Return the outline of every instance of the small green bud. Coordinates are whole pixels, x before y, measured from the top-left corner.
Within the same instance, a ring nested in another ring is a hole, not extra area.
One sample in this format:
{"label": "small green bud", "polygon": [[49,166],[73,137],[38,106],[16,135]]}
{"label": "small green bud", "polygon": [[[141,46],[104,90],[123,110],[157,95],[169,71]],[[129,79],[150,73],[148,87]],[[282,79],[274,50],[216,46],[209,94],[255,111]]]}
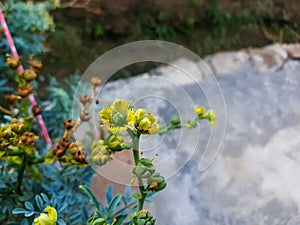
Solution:
{"label": "small green bud", "polygon": [[156,220],[151,213],[147,210],[141,210],[138,212],[136,212],[130,215],[130,217],[132,221],[130,224],[131,225],[155,225]]}
{"label": "small green bud", "polygon": [[122,146],[124,139],[122,137],[115,135],[111,135],[109,139],[108,140],[108,148],[114,152],[116,151],[120,151],[123,150]]}
{"label": "small green bud", "polygon": [[119,112],[115,111],[113,111],[112,116],[112,124],[116,126],[123,126],[127,124],[127,114],[123,114]]}
{"label": "small green bud", "polygon": [[171,117],[171,124],[177,126],[175,125],[179,125],[181,122],[181,121],[179,117],[174,115],[174,116]]}
{"label": "small green bud", "polygon": [[152,191],[157,192],[162,190],[167,186],[167,182],[166,184],[164,177],[162,176],[157,172],[156,172],[147,179],[148,189]]}

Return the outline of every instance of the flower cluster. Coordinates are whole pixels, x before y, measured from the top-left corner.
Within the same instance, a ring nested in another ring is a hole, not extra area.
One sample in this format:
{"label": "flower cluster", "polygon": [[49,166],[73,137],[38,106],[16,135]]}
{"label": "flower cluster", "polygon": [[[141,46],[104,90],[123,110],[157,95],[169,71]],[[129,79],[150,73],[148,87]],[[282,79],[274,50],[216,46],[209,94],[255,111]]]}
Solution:
{"label": "flower cluster", "polygon": [[[84,148],[84,144],[79,141],[76,141],[72,142],[71,139],[71,135],[73,134],[74,130],[73,130],[76,125],[74,121],[70,119],[68,119],[64,121],[64,125],[65,131],[63,136],[59,141],[55,148],[51,149],[46,159],[46,163],[52,163],[56,160],[58,160],[62,163],[65,164],[72,164],[87,165],[86,158],[86,152]],[[69,149],[69,154],[67,154],[67,153]]]}
{"label": "flower cluster", "polygon": [[159,129],[158,121],[155,116],[150,113],[147,113],[145,109],[139,109],[135,111],[133,107],[131,106],[131,102],[127,102],[126,100],[122,99],[116,99],[111,106],[108,102],[106,107],[100,111],[99,116],[104,125],[101,126],[105,126],[113,133],[119,133],[124,130],[131,129],[131,130],[136,129],[142,134],[146,134],[151,135],[158,133]]}
{"label": "flower cluster", "polygon": [[156,221],[156,220],[151,213],[147,210],[143,210],[145,209],[141,210],[132,214],[131,217],[132,223],[131,221],[130,225],[154,225]]}
{"label": "flower cluster", "polygon": [[50,206],[48,206],[44,209],[45,213],[40,213],[40,215],[34,219],[34,225],[55,225],[57,220],[57,213],[56,209]]}
{"label": "flower cluster", "polygon": [[143,180],[141,179],[146,179],[147,186],[146,189],[147,190],[155,192],[158,192],[164,189],[167,185],[164,178],[160,173],[156,172],[155,168],[153,164],[153,160],[146,158],[141,158],[136,165],[133,170],[133,174],[134,178],[135,176],[141,181]]}

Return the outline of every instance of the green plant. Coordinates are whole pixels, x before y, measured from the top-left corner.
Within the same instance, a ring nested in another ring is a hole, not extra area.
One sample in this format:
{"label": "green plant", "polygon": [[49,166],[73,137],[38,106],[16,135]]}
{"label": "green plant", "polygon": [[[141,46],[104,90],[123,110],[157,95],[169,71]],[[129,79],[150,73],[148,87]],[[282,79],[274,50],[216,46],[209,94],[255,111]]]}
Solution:
{"label": "green plant", "polygon": [[[49,13],[49,11],[53,6],[52,4],[44,2],[43,4],[39,3],[29,3],[22,1],[9,0],[3,1],[0,5],[5,15],[7,22],[7,24],[14,39],[15,44],[18,51],[24,58],[28,59],[31,54],[37,55],[45,51],[46,49],[43,45],[44,41],[46,37],[46,33],[54,30],[54,24],[52,18]],[[10,53],[9,48],[6,39],[2,38],[0,41],[0,72],[2,73],[6,72],[7,73],[5,61],[5,53]]]}
{"label": "green plant", "polygon": [[[5,204],[1,215],[4,221],[14,223],[43,225],[47,224],[52,225],[57,224],[62,225],[68,223],[81,224],[86,222],[90,225],[114,225],[123,224],[138,225],[143,224],[148,225],[155,224],[155,219],[149,211],[144,209],[144,204],[149,197],[165,188],[167,184],[164,177],[156,170],[152,159],[142,157],[139,148],[141,135],[162,135],[173,130],[183,128],[194,128],[201,120],[206,119],[214,126],[216,117],[213,110],[205,111],[204,107],[194,106],[196,117],[184,123],[176,116],[172,117],[169,125],[160,127],[155,116],[144,109],[134,109],[131,103],[123,99],[117,99],[110,106],[109,102],[99,113],[101,124],[100,129],[104,132],[99,139],[89,144],[90,155],[85,154],[87,146],[82,142],[74,140],[73,134],[82,124],[90,119],[89,108],[92,104],[97,103],[96,97],[97,89],[101,84],[101,80],[97,77],[93,77],[90,82],[91,88],[91,93],[79,96],[78,119],[75,121],[68,119],[63,121],[63,132],[57,136],[59,142],[47,152],[35,143],[39,136],[33,133],[33,123],[34,117],[42,113],[42,108],[36,105],[30,108],[27,96],[33,92],[34,88],[31,84],[37,78],[38,72],[42,65],[39,61],[28,61],[29,68],[20,73],[17,69],[21,62],[20,58],[9,56],[6,63],[14,72],[18,90],[14,94],[4,95],[9,109],[1,106],[0,110],[5,114],[9,122],[1,125],[0,130],[0,147],[1,167],[0,198]],[[130,196],[130,191],[126,191],[125,195],[119,194],[112,196],[112,188],[110,187],[107,193],[107,205],[99,203],[88,187],[93,172],[88,166],[87,162],[101,166],[108,163],[113,159],[112,155],[123,150],[132,151],[135,165],[132,171],[132,178],[131,183],[138,186],[139,191]],[[96,210],[90,217],[91,207],[87,204],[83,204],[89,197]],[[16,214],[24,214],[25,218],[11,217],[11,213]],[[73,192],[78,192],[79,188],[83,190],[82,194],[73,196]],[[65,98],[69,97],[65,92]]]}

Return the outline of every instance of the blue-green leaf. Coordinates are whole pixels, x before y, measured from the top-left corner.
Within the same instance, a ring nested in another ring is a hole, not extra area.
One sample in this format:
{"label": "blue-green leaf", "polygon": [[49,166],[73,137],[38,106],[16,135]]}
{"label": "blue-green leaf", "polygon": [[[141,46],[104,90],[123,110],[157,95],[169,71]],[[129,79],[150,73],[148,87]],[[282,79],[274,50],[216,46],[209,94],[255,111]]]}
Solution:
{"label": "blue-green leaf", "polygon": [[120,215],[116,217],[116,223],[115,221],[114,225],[121,225],[123,221],[124,221],[127,216],[128,215]]}
{"label": "blue-green leaf", "polygon": [[25,208],[31,211],[34,211],[34,207],[31,202],[26,201],[25,204]]}
{"label": "blue-green leaf", "polygon": [[21,222],[21,224],[19,225],[29,225],[29,223],[27,219],[25,217]]}
{"label": "blue-green leaf", "polygon": [[41,197],[38,195],[36,195],[35,198],[36,203],[40,211],[44,209],[43,201]]}
{"label": "blue-green leaf", "polygon": [[79,188],[83,190],[90,198],[90,200],[99,211],[100,207],[99,209],[99,203],[96,197],[95,196],[87,186],[83,185],[79,185]]}
{"label": "blue-green leaf", "polygon": [[29,217],[35,214],[35,212],[33,211],[29,211],[25,212],[24,216],[27,217]]}
{"label": "blue-green leaf", "polygon": [[63,212],[68,206],[69,205],[65,203],[59,208],[58,213],[59,213]]}
{"label": "blue-green leaf", "polygon": [[41,193],[41,196],[48,206],[49,204],[50,206],[50,201],[47,195],[43,193]]}
{"label": "blue-green leaf", "polygon": [[110,184],[109,183],[108,188],[106,192],[106,196],[107,202],[109,204],[111,202],[113,194],[113,186],[114,185]]}
{"label": "blue-green leaf", "polygon": [[60,217],[57,221],[57,224],[60,225],[65,225],[67,224],[63,221],[65,220],[62,220]]}
{"label": "blue-green leaf", "polygon": [[12,213],[15,214],[25,214],[23,213],[27,212],[27,210],[22,208],[16,208],[12,210]]}
{"label": "blue-green leaf", "polygon": [[109,204],[108,209],[108,213],[107,211],[108,216],[108,218],[111,214],[118,206],[122,197],[122,196],[123,195],[119,194],[115,196]]}
{"label": "blue-green leaf", "polygon": [[103,224],[103,222],[107,221],[103,218],[99,218],[95,220],[94,220],[92,224],[93,225],[99,225]]}
{"label": "blue-green leaf", "polygon": [[142,198],[142,197],[139,193],[135,193],[131,196],[134,198],[138,200]]}

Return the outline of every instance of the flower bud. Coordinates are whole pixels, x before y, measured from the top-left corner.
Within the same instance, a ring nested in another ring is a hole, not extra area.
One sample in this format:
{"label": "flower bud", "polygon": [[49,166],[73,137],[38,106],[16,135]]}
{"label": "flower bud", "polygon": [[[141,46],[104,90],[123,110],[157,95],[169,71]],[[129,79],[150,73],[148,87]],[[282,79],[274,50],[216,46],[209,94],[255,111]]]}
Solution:
{"label": "flower bud", "polygon": [[195,105],[194,108],[194,110],[197,116],[200,117],[202,116],[205,111],[205,107],[201,106],[200,108],[198,105]]}
{"label": "flower bud", "polygon": [[64,138],[64,137],[59,140],[59,145],[66,149],[68,149],[69,145],[70,147],[71,141],[69,138]]}
{"label": "flower bud", "polygon": [[21,61],[19,57],[14,57],[10,55],[6,55],[6,62],[9,68],[14,70],[18,68],[21,64]]}
{"label": "flower bud", "polygon": [[92,77],[94,78],[91,78],[91,82],[93,86],[97,87],[101,85],[102,82],[100,78],[96,77]]}
{"label": "flower bud", "polygon": [[69,146],[69,150],[72,155],[74,155],[79,151],[84,151],[84,146],[82,142],[78,141],[74,142],[72,142]]}
{"label": "flower bud", "polygon": [[36,105],[32,107],[32,114],[35,116],[39,115],[43,113],[43,110],[40,106]]}
{"label": "flower bud", "polygon": [[28,82],[30,82],[36,79],[37,75],[37,73],[32,69],[26,69],[23,73],[23,75],[22,75],[24,79]]}
{"label": "flower bud", "polygon": [[116,126],[123,126],[127,124],[127,114],[125,114],[118,112],[113,112],[112,117],[112,124]]}
{"label": "flower bud", "polygon": [[30,145],[34,143],[36,138],[34,134],[31,132],[24,132],[26,133],[22,134],[21,139],[22,142],[27,145]]}
{"label": "flower bud", "polygon": [[80,163],[86,163],[85,157],[86,159],[86,153],[83,151],[77,151],[74,156],[74,160]]}
{"label": "flower bud", "polygon": [[23,120],[19,121],[15,118],[13,118],[11,122],[11,130],[16,133],[18,134],[22,134],[25,130],[25,121]]}
{"label": "flower bud", "polygon": [[151,213],[147,210],[141,210],[138,212],[134,212],[136,213],[131,214],[130,219],[131,217],[132,223],[129,225],[154,225],[156,221],[156,220]]}
{"label": "flower bud", "polygon": [[89,113],[87,112],[82,112],[81,111],[80,116],[81,121],[85,121],[83,122],[88,121],[89,121],[90,117]]}
{"label": "flower bud", "polygon": [[90,148],[91,150],[91,154],[90,161],[94,163],[101,166],[105,164],[110,160],[112,159],[109,151],[108,146],[104,145],[104,141],[103,140],[99,140],[99,141],[93,143]]}
{"label": "flower bud", "polygon": [[179,117],[174,115],[174,116],[171,117],[171,124],[177,126],[175,125],[179,125],[181,122],[181,121]]}
{"label": "flower bud", "polygon": [[38,70],[42,68],[42,63],[39,61],[33,60],[31,61],[30,61],[25,62],[33,68],[33,69]]}
{"label": "flower bud", "polygon": [[56,157],[61,158],[64,154],[65,156],[66,150],[63,146],[59,145],[57,145],[54,150],[53,153]]}
{"label": "flower bud", "polygon": [[91,103],[92,101],[91,97],[90,97],[87,95],[80,95],[79,100],[80,98],[80,102],[84,105],[88,104],[86,103]]}
{"label": "flower bud", "polygon": [[140,159],[136,166],[135,166],[133,170],[133,175],[134,173],[137,177],[144,178],[148,178],[155,172],[155,168],[152,162],[152,160],[145,158],[141,158],[143,159]]}
{"label": "flower bud", "polygon": [[124,141],[125,140],[121,137],[116,135],[111,135],[109,139],[108,140],[108,148],[114,152],[116,151],[120,151],[122,150],[122,146],[121,145]]}
{"label": "flower bud", "polygon": [[167,182],[166,184],[164,177],[162,176],[157,172],[156,172],[147,179],[148,189],[152,191],[157,192],[162,190],[167,186]]}
{"label": "flower bud", "polygon": [[204,114],[203,115],[202,117],[205,118],[207,118],[212,126],[214,126],[216,124],[216,120],[217,118],[214,110],[210,110],[208,111]]}
{"label": "flower bud", "polygon": [[64,126],[66,130],[69,130],[73,128],[75,124],[73,120],[69,119],[64,121]]}
{"label": "flower bud", "polygon": [[29,95],[33,92],[33,87],[30,85],[26,86],[28,87],[19,87],[17,91],[18,95],[22,97],[23,98],[27,97]]}

